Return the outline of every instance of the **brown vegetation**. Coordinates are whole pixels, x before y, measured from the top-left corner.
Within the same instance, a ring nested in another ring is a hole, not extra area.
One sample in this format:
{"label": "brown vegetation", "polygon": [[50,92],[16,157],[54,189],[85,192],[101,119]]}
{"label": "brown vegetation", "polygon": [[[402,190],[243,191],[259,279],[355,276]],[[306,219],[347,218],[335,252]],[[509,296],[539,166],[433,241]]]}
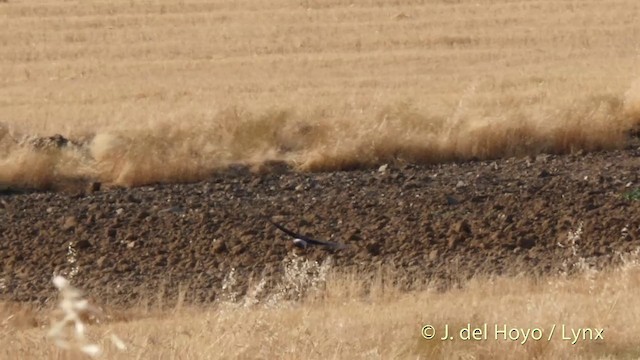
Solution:
{"label": "brown vegetation", "polygon": [[[354,1],[348,6],[335,2],[279,1],[197,3],[162,1],[135,5],[127,1],[64,3],[14,1],[0,8],[0,13],[6,20],[0,29],[0,99],[0,167],[0,183],[44,187],[61,180],[90,178],[123,185],[136,185],[158,181],[190,181],[204,177],[213,169],[237,162],[257,163],[270,159],[286,160],[305,170],[349,169],[393,161],[436,162],[537,153],[618,148],[624,143],[624,133],[638,120],[638,85],[628,90],[637,73],[637,4],[631,0],[612,3],[582,2],[398,2]],[[24,138],[51,136],[59,133],[84,145],[46,154],[25,146]]]}

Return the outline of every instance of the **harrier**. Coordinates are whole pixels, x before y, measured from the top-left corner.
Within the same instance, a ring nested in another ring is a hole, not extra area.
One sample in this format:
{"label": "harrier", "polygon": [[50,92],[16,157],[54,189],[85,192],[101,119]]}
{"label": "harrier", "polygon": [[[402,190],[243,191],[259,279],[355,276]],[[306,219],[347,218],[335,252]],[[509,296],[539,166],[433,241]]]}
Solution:
{"label": "harrier", "polygon": [[295,246],[302,248],[306,248],[309,246],[321,246],[332,250],[343,249],[347,247],[346,245],[338,243],[332,242],[313,239],[309,237],[296,233],[288,229],[281,225],[269,220],[270,223],[283,232],[293,238],[293,242]]}

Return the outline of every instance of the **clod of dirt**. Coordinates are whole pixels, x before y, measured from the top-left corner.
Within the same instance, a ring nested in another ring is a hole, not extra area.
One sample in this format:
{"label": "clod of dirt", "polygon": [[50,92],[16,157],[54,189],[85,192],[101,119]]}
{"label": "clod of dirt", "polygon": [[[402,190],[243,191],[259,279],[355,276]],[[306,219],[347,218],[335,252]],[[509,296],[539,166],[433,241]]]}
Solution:
{"label": "clod of dirt", "polygon": [[87,240],[80,240],[75,244],[75,248],[79,250],[85,250],[91,248],[92,246],[91,242],[90,242]]}
{"label": "clod of dirt", "polygon": [[63,231],[67,231],[75,229],[78,225],[78,221],[76,217],[74,216],[69,216],[65,218],[63,222],[62,229]]}
{"label": "clod of dirt", "polygon": [[224,253],[228,251],[227,247],[224,241],[222,240],[218,240],[216,241],[215,241],[212,247],[212,249],[213,253],[218,254]]}
{"label": "clod of dirt", "polygon": [[545,169],[542,169],[538,175],[538,177],[543,178],[545,178],[551,176],[551,173]]}
{"label": "clod of dirt", "polygon": [[471,228],[468,221],[466,220],[462,220],[455,225],[454,230],[456,233],[461,234],[469,235],[472,233]]}
{"label": "clod of dirt", "polygon": [[92,181],[94,182],[90,182],[88,188],[89,192],[97,192],[101,190],[102,185],[100,182]]}

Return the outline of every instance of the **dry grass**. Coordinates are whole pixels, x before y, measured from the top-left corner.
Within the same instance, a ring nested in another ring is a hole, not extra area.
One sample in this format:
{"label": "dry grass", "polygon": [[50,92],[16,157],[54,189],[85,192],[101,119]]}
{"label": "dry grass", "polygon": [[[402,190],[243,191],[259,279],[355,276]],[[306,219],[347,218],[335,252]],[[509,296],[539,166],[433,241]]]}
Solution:
{"label": "dry grass", "polygon": [[[205,358],[322,359],[333,358],[502,359],[630,359],[639,356],[637,333],[640,329],[640,305],[634,290],[640,285],[640,267],[636,261],[626,261],[624,266],[604,272],[585,270],[574,278],[561,275],[538,279],[525,276],[513,278],[478,278],[457,289],[441,292],[429,290],[408,293],[397,290],[380,276],[368,281],[357,275],[346,276],[331,272],[307,276],[310,293],[302,300],[257,301],[244,299],[202,307],[181,305],[160,313],[150,308],[121,310],[120,315],[86,327],[88,339],[100,345],[106,358],[200,359]],[[47,338],[47,311],[3,304],[0,308],[0,357],[30,359],[40,358],[81,359],[86,355],[58,348]],[[505,340],[503,335],[494,333],[496,326],[528,330],[539,329],[542,339],[537,341],[520,335],[517,340]],[[574,344],[570,329],[604,329],[602,340],[581,340]],[[473,328],[487,326],[487,339],[463,341],[459,331],[469,324]],[[441,338],[446,324],[455,340],[426,339],[421,336],[421,327],[432,324]],[[112,341],[112,334],[117,334],[124,342],[119,350]],[[288,285],[280,290],[292,291]],[[298,264],[291,268],[301,270]]]}
{"label": "dry grass", "polygon": [[[0,183],[45,187],[64,178],[96,178],[125,186],[157,181],[189,181],[203,177],[212,169],[234,162],[260,162],[266,159],[282,159],[308,170],[344,169],[397,160],[432,162],[517,155],[538,151],[559,152],[620,147],[624,131],[638,121],[640,89],[631,85],[638,74],[639,5],[635,0],[597,1],[395,1],[355,0],[346,5],[338,1],[159,1],[136,3],[124,0],[71,2],[35,0],[14,0],[0,6],[0,124]],[[41,153],[23,145],[25,136],[48,136],[58,133],[85,143],[84,148]]]}

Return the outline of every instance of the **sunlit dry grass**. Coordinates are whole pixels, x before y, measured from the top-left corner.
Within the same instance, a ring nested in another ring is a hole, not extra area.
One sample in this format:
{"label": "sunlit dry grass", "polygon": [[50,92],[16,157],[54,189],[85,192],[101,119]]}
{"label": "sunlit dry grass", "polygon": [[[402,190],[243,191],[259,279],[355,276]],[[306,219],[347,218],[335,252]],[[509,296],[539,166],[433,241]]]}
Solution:
{"label": "sunlit dry grass", "polygon": [[[347,5],[338,1],[160,1],[137,3],[122,0],[70,2],[35,0],[12,0],[0,6],[0,144],[0,183],[46,187],[62,179],[91,178],[124,186],[157,181],[189,181],[205,177],[212,169],[236,162],[258,163],[267,159],[281,159],[307,170],[343,169],[396,161],[434,162],[506,156],[543,151],[553,152],[615,148],[624,142],[623,132],[638,120],[638,88],[631,85],[638,76],[639,3],[629,0],[608,2],[540,1],[352,1]],[[83,147],[42,154],[25,145],[25,138],[57,134],[79,141]]]}
{"label": "sunlit dry grass", "polygon": [[[100,345],[107,358],[201,359],[206,358],[248,358],[319,359],[370,358],[459,359],[463,358],[500,359],[572,359],[635,358],[639,355],[637,334],[640,321],[640,305],[635,292],[640,284],[640,269],[635,262],[627,262],[622,267],[604,272],[585,271],[574,277],[559,275],[536,279],[526,276],[511,278],[478,278],[457,289],[441,292],[427,289],[409,293],[400,291],[381,278],[366,280],[356,275],[329,274],[321,288],[303,301],[255,302],[241,301],[198,307],[184,305],[161,312],[148,308],[120,310],[120,315],[86,327],[91,340]],[[4,358],[84,358],[80,354],[56,348],[46,336],[49,325],[48,311],[4,304],[0,309],[0,356]],[[504,335],[494,333],[497,324],[499,328],[540,329],[543,339],[536,341],[521,334],[516,340],[504,339]],[[487,339],[465,341],[460,339],[460,330],[469,325],[473,328],[488,326]],[[569,329],[604,329],[602,340],[580,338],[575,344]],[[426,340],[421,336],[421,327],[432,324],[436,329],[438,339]],[[117,334],[126,343],[126,350],[120,350],[111,342],[111,334]],[[455,340],[440,340],[447,324]]]}

